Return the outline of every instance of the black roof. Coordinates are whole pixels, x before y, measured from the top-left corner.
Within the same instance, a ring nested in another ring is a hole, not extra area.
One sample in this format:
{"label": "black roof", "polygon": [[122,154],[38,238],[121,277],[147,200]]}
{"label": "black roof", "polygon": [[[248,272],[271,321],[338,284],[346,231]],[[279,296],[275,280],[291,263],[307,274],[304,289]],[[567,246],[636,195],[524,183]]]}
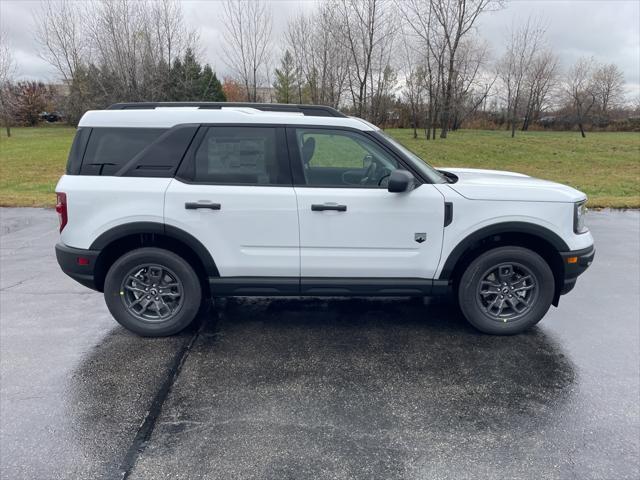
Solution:
{"label": "black roof", "polygon": [[135,102],[131,103],[117,103],[108,107],[107,110],[146,109],[154,109],[158,107],[197,107],[200,109],[220,109],[224,107],[249,107],[263,111],[301,113],[307,116],[344,117],[347,116],[332,107],[320,105],[287,104],[269,103],[228,102]]}

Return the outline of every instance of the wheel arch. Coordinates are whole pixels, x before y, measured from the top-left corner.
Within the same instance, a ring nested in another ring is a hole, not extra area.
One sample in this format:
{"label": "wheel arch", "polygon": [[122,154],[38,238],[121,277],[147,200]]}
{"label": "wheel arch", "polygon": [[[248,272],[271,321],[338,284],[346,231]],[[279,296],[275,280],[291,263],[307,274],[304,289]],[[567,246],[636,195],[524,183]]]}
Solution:
{"label": "wheel arch", "polygon": [[90,249],[101,251],[95,263],[94,279],[96,287],[100,292],[104,287],[104,281],[108,270],[115,260],[127,252],[137,248],[148,247],[158,247],[171,251],[184,258],[195,270],[203,287],[203,293],[209,295],[208,277],[219,277],[219,272],[211,255],[204,245],[194,237],[183,230],[173,226],[155,222],[134,222],[117,226],[103,233],[91,244]]}
{"label": "wheel arch", "polygon": [[553,273],[555,282],[555,291],[553,304],[557,306],[564,278],[564,271],[562,258],[559,252],[570,251],[569,247],[559,235],[545,227],[525,222],[503,222],[482,228],[470,234],[456,245],[447,258],[438,279],[451,281],[455,289],[460,277],[468,265],[481,254],[493,248],[504,246],[520,246],[531,250],[539,254],[549,265]]}

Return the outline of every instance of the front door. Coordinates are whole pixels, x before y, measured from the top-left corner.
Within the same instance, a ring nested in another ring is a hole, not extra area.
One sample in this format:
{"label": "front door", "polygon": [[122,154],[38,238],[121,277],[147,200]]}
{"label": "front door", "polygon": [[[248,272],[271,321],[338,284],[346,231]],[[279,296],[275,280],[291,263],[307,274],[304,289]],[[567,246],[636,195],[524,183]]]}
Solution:
{"label": "front door", "polygon": [[425,183],[410,191],[401,193],[389,193],[386,187],[389,174],[397,168],[403,168],[402,162],[367,134],[351,130],[316,128],[294,128],[287,133],[293,162],[297,162],[302,172],[295,186],[299,212],[301,268],[301,277],[382,278],[433,278],[440,258],[444,225],[444,198],[433,185]]}
{"label": "front door", "polygon": [[222,277],[287,277],[295,279],[299,277],[299,247],[297,205],[292,183],[284,133],[284,128],[253,126],[227,127],[226,126],[201,127],[184,159],[177,176],[170,184],[165,194],[165,222],[187,232],[200,241],[209,251]]}

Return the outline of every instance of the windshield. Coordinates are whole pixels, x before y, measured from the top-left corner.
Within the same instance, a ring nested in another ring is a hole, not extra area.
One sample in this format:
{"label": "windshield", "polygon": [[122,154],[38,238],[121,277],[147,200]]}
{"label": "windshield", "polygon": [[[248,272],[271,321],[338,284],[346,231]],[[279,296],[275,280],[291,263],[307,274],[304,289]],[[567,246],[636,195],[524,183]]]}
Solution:
{"label": "windshield", "polygon": [[376,132],[382,136],[405,156],[410,160],[412,165],[424,175],[431,183],[448,183],[447,178],[430,165],[424,160],[382,130]]}

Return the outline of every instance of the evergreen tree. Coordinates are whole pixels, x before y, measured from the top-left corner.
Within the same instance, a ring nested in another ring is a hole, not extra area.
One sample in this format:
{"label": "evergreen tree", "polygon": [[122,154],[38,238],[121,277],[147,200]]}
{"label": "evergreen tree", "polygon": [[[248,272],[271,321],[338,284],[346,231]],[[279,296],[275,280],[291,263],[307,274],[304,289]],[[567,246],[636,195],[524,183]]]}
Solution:
{"label": "evergreen tree", "polygon": [[221,82],[220,82],[215,73],[207,63],[202,71],[201,80],[201,84],[202,100],[209,101],[223,102],[226,101],[226,97],[223,91]]}
{"label": "evergreen tree", "polygon": [[188,49],[182,59],[176,59],[171,69],[170,76],[171,91],[169,96],[171,101],[227,101],[220,82],[210,66],[205,63],[204,68],[197,60],[192,50]]}
{"label": "evergreen tree", "polygon": [[298,74],[293,57],[287,49],[281,61],[280,68],[275,68],[275,73],[276,79],[273,86],[275,90],[276,100],[279,103],[290,103],[295,99],[297,88]]}

